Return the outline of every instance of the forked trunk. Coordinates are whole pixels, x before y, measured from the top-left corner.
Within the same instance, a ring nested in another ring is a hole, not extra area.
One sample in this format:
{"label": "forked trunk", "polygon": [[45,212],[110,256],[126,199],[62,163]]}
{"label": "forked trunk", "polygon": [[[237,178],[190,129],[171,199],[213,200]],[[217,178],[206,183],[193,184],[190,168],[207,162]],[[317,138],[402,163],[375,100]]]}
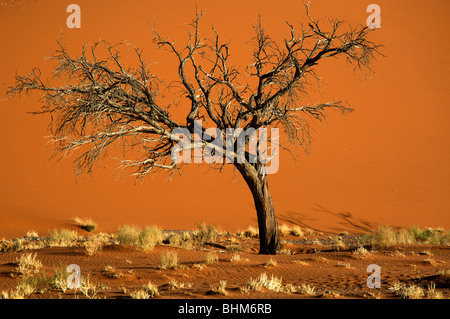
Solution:
{"label": "forked trunk", "polygon": [[248,185],[252,193],[257,214],[260,243],[260,254],[276,254],[280,246],[280,242],[277,223],[272,199],[269,190],[267,180],[267,175],[262,175],[258,174],[256,169],[248,163],[240,164],[237,163],[236,166]]}

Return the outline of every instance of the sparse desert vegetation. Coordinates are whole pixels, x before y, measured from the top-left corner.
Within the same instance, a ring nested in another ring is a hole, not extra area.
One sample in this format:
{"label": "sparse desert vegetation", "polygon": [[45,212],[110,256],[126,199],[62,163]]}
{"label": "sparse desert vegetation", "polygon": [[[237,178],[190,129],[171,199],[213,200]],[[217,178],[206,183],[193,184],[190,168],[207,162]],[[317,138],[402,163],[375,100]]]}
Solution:
{"label": "sparse desert vegetation", "polygon": [[153,298],[159,296],[159,291],[157,286],[151,282],[146,283],[141,289],[134,291],[129,296],[133,299],[148,299]]}
{"label": "sparse desert vegetation", "polygon": [[277,292],[281,291],[282,285],[282,278],[277,277],[272,274],[271,276],[267,275],[265,272],[261,274],[256,278],[250,278],[247,284],[246,283],[246,288],[250,291],[254,291],[258,292],[263,288]]}
{"label": "sparse desert vegetation", "polygon": [[398,245],[406,245],[416,243],[443,245],[450,245],[450,231],[445,231],[439,228],[434,229],[430,228],[420,229],[420,227],[414,226],[408,229],[395,229],[388,225],[378,226],[377,229],[363,237],[363,241],[375,248],[387,248]]}
{"label": "sparse desert vegetation", "polygon": [[49,236],[49,241],[50,245],[59,246],[69,246],[73,245],[78,236],[77,232],[67,229],[63,228],[59,230],[55,229],[53,231],[49,230],[48,232]]}
{"label": "sparse desert vegetation", "polygon": [[227,296],[228,294],[226,290],[226,286],[227,282],[226,280],[220,280],[219,285],[216,286],[214,285],[211,286],[211,290],[213,293],[217,293],[224,296]]}
{"label": "sparse desert vegetation", "polygon": [[42,266],[42,262],[37,259],[37,255],[35,252],[34,254],[30,253],[25,253],[16,259],[15,263],[17,266],[16,270],[15,270],[18,275],[27,277],[39,273],[40,270]]}
{"label": "sparse desert vegetation", "polygon": [[[117,232],[112,234],[92,232],[85,236],[79,235],[76,231],[65,228],[48,232],[49,237],[39,237],[38,233],[30,231],[22,238],[1,241],[0,266],[11,282],[0,290],[2,298],[34,298],[38,297],[90,299],[119,297],[137,299],[163,298],[167,296],[226,298],[241,298],[242,294],[266,298],[283,298],[288,295],[295,298],[345,298],[349,296],[364,298],[444,299],[450,296],[443,283],[450,279],[447,232],[439,229],[413,227],[406,229],[395,229],[389,226],[382,226],[365,235],[352,235],[342,232],[332,235],[323,234],[295,226],[280,226],[284,246],[276,256],[258,255],[258,233],[250,227],[244,232],[232,233],[219,231],[215,226],[200,222],[198,228],[191,231],[164,231],[154,225],[143,227],[125,225],[118,228]],[[366,270],[369,263],[379,264],[388,278],[388,282],[375,292],[364,287],[368,274]],[[82,270],[81,287],[69,288],[67,282],[69,274],[66,269],[70,263],[80,264]],[[50,256],[60,256],[67,264],[56,263]],[[104,260],[109,260],[97,269],[98,262],[91,264],[89,260]]]}
{"label": "sparse desert vegetation", "polygon": [[206,264],[212,264],[218,262],[219,258],[217,254],[213,252],[208,252],[206,256]]}

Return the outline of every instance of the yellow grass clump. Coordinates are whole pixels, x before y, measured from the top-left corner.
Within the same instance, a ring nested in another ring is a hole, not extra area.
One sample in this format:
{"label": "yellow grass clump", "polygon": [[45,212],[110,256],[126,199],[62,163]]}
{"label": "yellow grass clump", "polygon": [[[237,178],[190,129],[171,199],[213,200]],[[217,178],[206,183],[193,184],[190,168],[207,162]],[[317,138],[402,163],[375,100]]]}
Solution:
{"label": "yellow grass clump", "polygon": [[165,253],[161,254],[160,259],[160,268],[163,269],[173,267],[173,268],[178,266],[178,257],[176,252],[172,251],[166,251]]}
{"label": "yellow grass clump", "polygon": [[117,241],[121,244],[128,245],[133,245],[141,247],[145,249],[152,249],[158,244],[162,243],[163,239],[164,239],[162,231],[158,226],[148,226],[143,229],[137,226],[132,226],[126,225],[119,228],[117,232],[116,237]]}
{"label": "yellow grass clump", "polygon": [[66,247],[73,246],[75,241],[77,240],[78,236],[77,232],[67,229],[63,228],[59,230],[55,229],[52,231],[48,231],[49,235],[49,239],[50,245],[55,246],[59,246]]}

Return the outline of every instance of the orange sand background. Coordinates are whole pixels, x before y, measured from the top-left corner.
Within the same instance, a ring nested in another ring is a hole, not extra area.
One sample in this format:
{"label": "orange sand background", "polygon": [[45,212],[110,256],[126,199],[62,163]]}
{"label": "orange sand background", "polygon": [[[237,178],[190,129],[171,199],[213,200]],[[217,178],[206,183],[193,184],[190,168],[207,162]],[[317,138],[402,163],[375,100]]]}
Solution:
{"label": "orange sand background", "polygon": [[[310,102],[327,101],[335,98],[347,101],[357,110],[348,116],[331,114],[327,122],[316,125],[311,155],[307,157],[299,149],[296,163],[285,153],[280,154],[280,172],[270,177],[269,182],[279,222],[292,222],[324,231],[361,231],[376,224],[435,226],[449,228],[450,188],[450,110],[447,97],[449,89],[449,32],[447,16],[450,5],[449,1],[312,1],[312,14],[325,22],[325,18],[339,16],[355,25],[367,21],[366,7],[372,2],[381,6],[382,28],[371,35],[374,42],[384,45],[385,58],[379,58],[373,63],[374,76],[364,78],[343,61],[329,60],[321,67],[319,75],[323,78],[322,93],[313,92]],[[48,118],[26,114],[39,108],[38,97],[34,95],[11,101],[0,101],[0,218],[0,238],[20,236],[31,228],[45,235],[47,229],[67,226],[73,216],[89,217],[98,222],[100,231],[113,231],[121,224],[157,224],[166,229],[190,229],[201,220],[221,226],[224,230],[237,231],[257,222],[250,192],[239,176],[234,177],[231,167],[221,173],[193,163],[169,183],[165,174],[150,176],[142,184],[129,177],[119,177],[113,161],[102,162],[93,176],[80,177],[76,183],[70,159],[58,163],[50,158],[52,150],[44,147],[46,142]],[[24,74],[36,66],[48,71],[50,64],[42,61],[56,46],[56,39],[63,33],[70,51],[78,53],[82,42],[104,38],[112,43],[127,40],[144,49],[147,57],[156,63],[152,71],[167,80],[175,79],[176,71],[172,56],[152,44],[151,23],[155,22],[159,32],[183,42],[187,22],[192,20],[196,2],[200,9],[209,11],[201,23],[206,31],[212,23],[223,37],[230,40],[233,59],[243,66],[250,64],[251,48],[245,43],[253,37],[252,26],[260,13],[267,31],[276,39],[289,34],[285,21],[296,24],[306,19],[301,1],[103,1],[75,1],[82,9],[81,29],[68,29],[66,25],[66,8],[72,1],[51,0],[28,2],[21,6],[0,6],[0,99],[5,99],[6,85],[12,85],[15,72]]]}

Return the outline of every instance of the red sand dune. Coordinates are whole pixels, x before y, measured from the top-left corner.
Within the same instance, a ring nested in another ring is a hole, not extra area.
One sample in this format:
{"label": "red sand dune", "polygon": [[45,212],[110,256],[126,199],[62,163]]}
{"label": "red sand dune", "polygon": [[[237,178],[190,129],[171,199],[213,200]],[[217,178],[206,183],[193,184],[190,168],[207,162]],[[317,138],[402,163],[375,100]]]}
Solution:
{"label": "red sand dune", "polygon": [[[269,183],[279,221],[307,226],[323,231],[337,231],[363,232],[377,224],[432,226],[450,228],[449,210],[450,174],[449,130],[450,110],[447,106],[449,52],[447,17],[449,3],[445,0],[430,3],[405,1],[377,1],[382,10],[382,28],[373,34],[373,41],[384,46],[385,58],[379,58],[373,63],[374,76],[365,78],[352,72],[352,68],[343,61],[327,61],[319,71],[324,82],[322,95],[315,91],[309,97],[312,102],[340,99],[348,101],[357,111],[347,116],[332,114],[326,122],[315,125],[312,153],[308,158],[298,149],[298,159],[295,163],[286,152],[281,154],[279,172],[269,178]],[[52,148],[45,148],[48,120],[44,115],[36,117],[26,113],[38,110],[39,104],[37,95],[9,101],[0,100],[0,176],[0,238],[17,237],[32,229],[44,234],[51,228],[69,227],[74,216],[93,218],[101,231],[113,231],[121,224],[157,224],[166,229],[191,229],[201,220],[221,226],[224,230],[237,231],[257,222],[250,193],[240,176],[234,176],[231,168],[218,172],[193,163],[169,183],[166,175],[150,176],[141,184],[126,176],[118,177],[114,160],[101,162],[93,176],[81,177],[75,183],[70,158],[60,163],[50,159]],[[182,42],[185,37],[185,24],[192,19],[196,4],[209,12],[202,21],[205,31],[213,24],[223,37],[230,40],[233,59],[242,66],[248,65],[251,55],[250,47],[244,43],[252,38],[252,26],[260,13],[267,30],[275,38],[280,38],[288,33],[285,20],[295,24],[305,19],[301,1],[134,1],[130,2],[110,1],[76,1],[82,9],[82,29],[67,29],[67,2],[53,1],[25,1],[19,6],[0,5],[0,83],[6,83],[0,90],[1,100],[5,97],[6,85],[12,85],[15,72],[23,74],[37,66],[48,72],[50,65],[42,61],[56,45],[56,40],[62,32],[71,52],[78,52],[82,42],[103,39],[113,42],[128,40],[145,50],[146,57],[155,62],[152,71],[170,82],[177,75],[173,57],[163,50],[157,50],[151,41],[151,23],[155,22],[160,32]],[[338,16],[354,24],[365,23],[368,1],[321,1],[313,1],[312,13],[322,19]]]}

